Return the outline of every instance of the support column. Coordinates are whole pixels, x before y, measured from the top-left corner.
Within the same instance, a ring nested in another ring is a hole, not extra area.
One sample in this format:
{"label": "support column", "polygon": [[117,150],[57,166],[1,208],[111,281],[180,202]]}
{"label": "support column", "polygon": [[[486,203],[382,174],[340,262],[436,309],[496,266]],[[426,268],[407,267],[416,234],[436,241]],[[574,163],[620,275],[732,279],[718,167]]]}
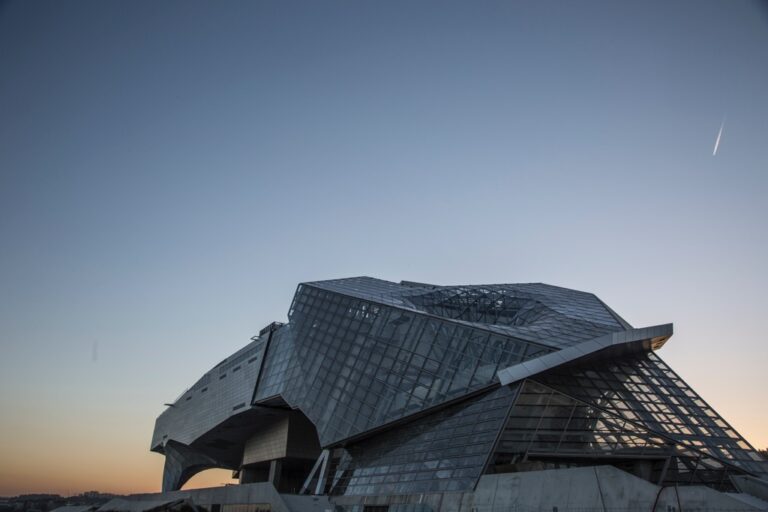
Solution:
{"label": "support column", "polygon": [[275,489],[279,489],[280,482],[282,470],[282,460],[276,459],[270,462],[269,474],[268,479],[273,485]]}
{"label": "support column", "polygon": [[326,476],[330,453],[328,449],[323,449],[303,485],[299,493],[300,494],[307,494],[312,482],[317,478],[317,483],[313,494],[317,495],[322,494],[325,486]]}

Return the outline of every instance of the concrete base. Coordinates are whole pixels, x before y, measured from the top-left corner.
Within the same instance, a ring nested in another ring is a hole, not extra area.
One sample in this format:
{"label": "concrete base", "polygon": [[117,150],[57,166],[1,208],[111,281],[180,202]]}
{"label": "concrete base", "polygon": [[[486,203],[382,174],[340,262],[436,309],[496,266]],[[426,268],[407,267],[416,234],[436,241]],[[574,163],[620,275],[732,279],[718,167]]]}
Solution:
{"label": "concrete base", "polygon": [[660,487],[612,466],[589,467],[486,475],[481,478],[474,492],[433,494],[382,496],[341,496],[335,497],[280,494],[271,483],[266,482],[154,494],[134,495],[126,499],[114,500],[101,507],[98,512],[142,512],[164,503],[182,503],[210,511],[231,512],[252,512],[266,510],[273,512],[364,512],[366,508],[394,512],[607,512],[649,511],[653,512],[768,511],[768,503],[747,494],[726,494],[702,486]]}
{"label": "concrete base", "polygon": [[750,476],[732,476],[731,479],[733,483],[740,492],[749,494],[764,501],[768,502],[768,483],[767,481]]}
{"label": "concrete base", "polygon": [[670,512],[745,511],[768,510],[761,501],[745,494],[726,494],[701,486],[661,487],[612,466],[591,467],[532,471],[482,476],[474,492],[391,496],[333,497],[332,502],[347,512],[364,512],[365,507],[388,506],[388,512],[561,512],[573,511],[584,512],[643,511]]}
{"label": "concrete base", "polygon": [[473,497],[473,505],[476,512],[510,511],[536,511],[559,512],[578,509],[600,511],[621,510],[670,511],[761,510],[727,494],[702,486],[660,487],[612,466],[588,467],[482,476]]}
{"label": "concrete base", "polygon": [[208,510],[236,510],[240,511],[255,510],[269,510],[273,512],[331,512],[335,509],[326,496],[306,496],[279,494],[273,485],[267,481],[253,484],[232,485],[211,488],[177,491],[162,493],[132,495],[128,497],[110,501],[97,510],[101,512],[142,512],[156,507],[160,504],[181,500],[186,504]]}

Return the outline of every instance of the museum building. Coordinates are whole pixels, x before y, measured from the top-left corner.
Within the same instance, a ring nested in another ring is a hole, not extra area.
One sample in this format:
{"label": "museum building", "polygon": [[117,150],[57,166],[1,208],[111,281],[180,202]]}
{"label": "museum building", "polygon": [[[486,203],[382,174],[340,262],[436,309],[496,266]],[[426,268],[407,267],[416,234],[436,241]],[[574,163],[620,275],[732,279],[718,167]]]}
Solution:
{"label": "museum building", "polygon": [[[693,487],[736,494],[746,481],[762,483],[768,473],[768,462],[656,354],[674,333],[670,323],[636,329],[593,294],[539,283],[449,286],[358,277],[299,284],[285,323],[270,323],[247,345],[209,370],[157,418],[150,449],[165,456],[162,491],[178,491],[194,474],[209,468],[229,468],[241,484],[266,482],[282,494],[326,496],[335,505],[347,509],[392,510],[410,504],[413,510],[484,508],[475,504],[465,506],[482,483],[507,474],[529,479],[553,471],[598,468],[645,481],[655,489]],[[427,506],[451,498],[454,506]]]}

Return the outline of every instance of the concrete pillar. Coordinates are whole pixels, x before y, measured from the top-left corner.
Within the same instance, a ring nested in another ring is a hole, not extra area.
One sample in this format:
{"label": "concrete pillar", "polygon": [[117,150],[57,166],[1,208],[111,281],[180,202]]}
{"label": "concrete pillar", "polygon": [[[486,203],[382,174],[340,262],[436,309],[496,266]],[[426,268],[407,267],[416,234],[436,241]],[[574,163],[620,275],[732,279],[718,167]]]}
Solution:
{"label": "concrete pillar", "polygon": [[632,473],[636,476],[650,482],[652,474],[653,468],[653,462],[646,460],[639,460],[634,462]]}
{"label": "concrete pillar", "polygon": [[268,480],[274,485],[275,489],[279,489],[280,480],[281,476],[282,468],[282,461],[278,459],[270,461],[269,475]]}

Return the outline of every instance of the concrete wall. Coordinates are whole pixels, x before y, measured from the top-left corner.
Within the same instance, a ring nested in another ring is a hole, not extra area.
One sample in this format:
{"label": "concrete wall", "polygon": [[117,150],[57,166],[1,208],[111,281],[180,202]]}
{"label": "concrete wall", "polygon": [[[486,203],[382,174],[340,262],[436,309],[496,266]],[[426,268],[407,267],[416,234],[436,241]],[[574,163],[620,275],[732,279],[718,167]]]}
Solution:
{"label": "concrete wall", "polygon": [[743,512],[768,509],[760,505],[758,500],[749,500],[743,495],[728,495],[703,486],[671,487],[662,488],[612,466],[591,467],[486,475],[481,478],[474,492],[462,493],[385,496],[357,496],[335,497],[331,500],[347,512],[362,512],[366,505],[389,505],[389,512],[627,512],[633,511],[656,512],[701,512],[720,511]]}
{"label": "concrete wall", "polygon": [[[473,507],[478,512],[516,511],[523,512],[533,511],[562,512],[570,510],[591,511],[632,510],[681,511],[689,512],[700,511],[748,511],[759,510],[726,494],[702,486],[672,487],[662,488],[611,466],[590,467],[503,474],[482,476],[473,497]],[[655,510],[652,504],[657,501]]]}
{"label": "concrete wall", "polygon": [[[331,512],[333,507],[325,496],[308,496],[280,495],[270,483],[260,483],[226,486],[200,489],[176,491],[158,494],[143,494],[133,495],[125,499],[135,502],[150,502],[161,499],[165,500],[180,499],[189,500],[195,505],[204,507],[210,510],[212,504],[227,505],[270,503],[272,512]],[[141,507],[132,509],[137,511]]]}
{"label": "concrete wall", "polygon": [[[184,499],[209,509],[211,505],[270,503],[273,512],[332,512],[335,504],[345,511],[362,511],[365,505],[389,505],[389,512],[616,512],[643,511],[670,512],[708,512],[712,511],[749,512],[768,509],[757,499],[748,500],[742,495],[736,496],[718,492],[703,486],[668,487],[662,488],[611,466],[591,467],[486,475],[481,478],[474,493],[455,493],[387,496],[356,496],[328,498],[323,496],[280,495],[270,483],[261,483],[131,496],[130,500]],[[653,504],[659,497],[654,510]]]}
{"label": "concrete wall", "polygon": [[390,512],[412,512],[453,511],[472,511],[472,492],[469,493],[432,493],[401,495],[375,496],[338,496],[330,498],[332,502],[345,512],[362,512],[365,506],[387,505]]}
{"label": "concrete wall", "polygon": [[245,445],[242,464],[246,465],[264,462],[287,457],[314,460],[319,456],[320,450],[319,442],[314,427],[304,415],[297,411],[293,411],[285,416],[263,426],[251,436]]}
{"label": "concrete wall", "polygon": [[245,465],[268,461],[281,458],[286,457],[287,453],[289,422],[289,417],[284,417],[259,429],[245,444],[242,464]]}
{"label": "concrete wall", "polygon": [[748,493],[753,496],[765,501],[768,501],[768,483],[767,481],[753,477],[744,475],[746,476],[732,476],[731,478],[734,484],[741,492]]}

